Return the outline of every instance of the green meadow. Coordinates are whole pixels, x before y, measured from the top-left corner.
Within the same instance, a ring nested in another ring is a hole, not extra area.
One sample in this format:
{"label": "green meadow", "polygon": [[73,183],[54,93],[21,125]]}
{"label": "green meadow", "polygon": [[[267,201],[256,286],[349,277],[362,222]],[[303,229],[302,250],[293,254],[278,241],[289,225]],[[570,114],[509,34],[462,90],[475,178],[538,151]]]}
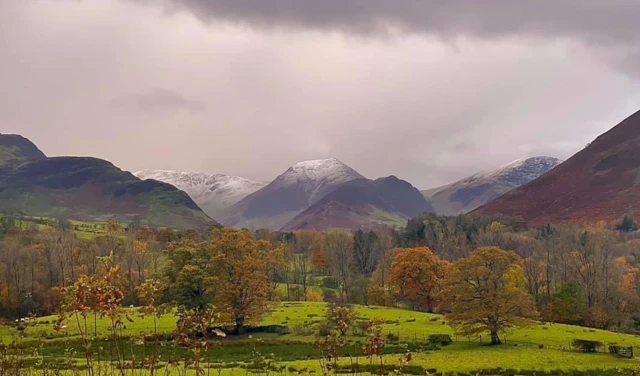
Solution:
{"label": "green meadow", "polygon": [[[640,348],[640,337],[567,325],[541,323],[525,329],[514,330],[503,336],[504,344],[499,346],[486,346],[487,338],[457,337],[443,316],[392,308],[356,306],[357,320],[346,336],[346,343],[340,351],[339,363],[346,369],[355,364],[368,365],[370,360],[363,358],[361,349],[365,336],[357,330],[357,323],[377,319],[384,319],[383,331],[385,342],[384,363],[391,367],[398,362],[399,355],[411,350],[412,358],[409,366],[420,372],[428,370],[436,374],[528,374],[533,371],[540,374],[628,374],[639,365],[636,360],[624,359],[607,353],[607,346],[614,344]],[[289,332],[285,334],[259,333],[213,339],[212,347],[206,355],[207,363],[221,374],[244,373],[257,362],[288,373],[320,373],[319,353],[312,347],[316,334],[324,321],[328,307],[325,303],[304,303],[291,302],[274,305],[258,325],[285,325]],[[173,314],[163,315],[155,324],[152,317],[140,317],[137,309],[131,309],[131,321],[122,330],[120,344],[108,340],[110,323],[105,319],[88,317],[88,331],[97,337],[93,347],[106,357],[118,345],[128,359],[141,359],[155,350],[161,354],[161,360],[166,363],[173,357],[188,356],[191,350],[180,346],[170,339],[176,322]],[[15,342],[24,348],[38,349],[31,357],[47,364],[65,364],[70,358],[79,365],[83,360],[83,345],[71,321],[62,333],[53,329],[57,316],[27,320],[21,336],[14,323],[0,326],[0,337],[5,344]],[[597,340],[605,345],[598,353],[583,353],[571,348],[570,344],[573,339]],[[428,343],[428,336],[434,334],[450,334],[455,341],[450,345],[434,347]],[[153,333],[155,329],[162,339],[159,343],[135,341],[142,335]]]}

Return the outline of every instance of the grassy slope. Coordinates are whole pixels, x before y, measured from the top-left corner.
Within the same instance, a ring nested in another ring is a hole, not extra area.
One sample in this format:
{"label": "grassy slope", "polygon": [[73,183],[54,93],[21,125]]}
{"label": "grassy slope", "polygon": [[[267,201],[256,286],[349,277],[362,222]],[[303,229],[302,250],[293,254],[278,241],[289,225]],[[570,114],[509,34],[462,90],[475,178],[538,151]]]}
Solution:
{"label": "grassy slope", "polygon": [[[608,354],[585,354],[569,350],[569,342],[575,338],[599,340],[607,344],[616,343],[640,348],[640,337],[556,324],[548,324],[515,331],[507,335],[507,344],[496,347],[485,347],[476,340],[471,342],[461,337],[452,345],[431,353],[416,353],[413,364],[442,371],[470,371],[502,367],[525,370],[578,370],[593,369],[634,368],[638,362],[614,357]],[[274,307],[260,324],[287,324],[294,333],[281,336],[263,334],[248,338],[223,340],[223,348],[213,349],[214,359],[229,362],[246,361],[251,360],[253,345],[266,354],[273,353],[275,358],[283,360],[285,365],[300,368],[318,369],[317,354],[312,348],[314,336],[302,330],[308,327],[317,328],[326,311],[326,303],[284,303]],[[381,318],[388,322],[384,326],[384,333],[391,332],[400,335],[400,343],[419,344],[430,334],[452,333],[452,329],[443,322],[443,316],[382,307],[358,307],[358,316],[360,320]],[[44,349],[53,357],[61,355],[66,347],[65,343],[74,339],[55,333],[52,329],[53,317],[38,319],[39,324],[27,329],[27,340],[38,339],[44,341]],[[134,324],[128,324],[123,335],[132,336],[144,332],[152,332],[152,320],[136,318]],[[158,324],[158,332],[169,333],[174,329],[175,319],[169,315],[161,318]],[[14,331],[6,327],[0,327],[0,337],[5,343],[11,341]],[[349,335],[348,349],[359,349],[358,341],[363,341],[363,337]],[[99,332],[105,336],[108,324],[105,320],[98,320]],[[397,355],[386,355],[386,361],[390,364],[397,362]],[[544,344],[544,349],[538,348],[537,344]]]}
{"label": "grassy slope", "polygon": [[101,222],[112,220],[127,223],[137,219],[141,224],[153,227],[192,228],[204,228],[215,224],[185,193],[168,184],[154,181],[141,181],[130,173],[119,169],[108,161],[86,157],[56,157],[26,163],[12,169],[5,169],[0,176],[0,205],[4,213],[20,213],[24,215],[66,218],[82,221]]}

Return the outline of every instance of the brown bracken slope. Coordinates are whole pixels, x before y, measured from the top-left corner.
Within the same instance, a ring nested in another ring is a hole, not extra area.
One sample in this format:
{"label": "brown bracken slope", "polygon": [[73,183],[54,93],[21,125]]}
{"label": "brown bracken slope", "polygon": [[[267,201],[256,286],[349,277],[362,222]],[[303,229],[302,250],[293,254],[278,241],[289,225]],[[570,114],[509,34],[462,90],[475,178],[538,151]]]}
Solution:
{"label": "brown bracken slope", "polygon": [[533,182],[514,190],[474,211],[477,214],[500,214],[523,217],[530,225],[562,222],[591,223],[617,220],[627,215],[640,219],[640,111],[629,117],[568,160]]}

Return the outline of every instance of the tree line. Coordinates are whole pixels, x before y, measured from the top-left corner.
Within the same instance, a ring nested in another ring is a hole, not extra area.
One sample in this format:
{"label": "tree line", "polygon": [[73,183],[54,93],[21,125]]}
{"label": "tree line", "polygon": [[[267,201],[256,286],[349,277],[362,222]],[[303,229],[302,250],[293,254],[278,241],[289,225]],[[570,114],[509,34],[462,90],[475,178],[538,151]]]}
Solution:
{"label": "tree line", "polygon": [[[446,313],[467,334],[482,331],[496,332],[529,318],[631,332],[640,331],[640,243],[633,220],[627,217],[620,223],[591,226],[565,225],[529,226],[515,218],[461,216],[453,218],[425,214],[408,221],[404,230],[381,226],[365,231],[350,232],[346,230],[275,232],[264,229],[254,231],[217,228],[201,232],[191,230],[178,232],[168,229],[157,230],[136,226],[124,227],[116,223],[107,224],[104,232],[90,239],[79,238],[67,221],[57,221],[54,225],[23,228],[3,219],[0,234],[0,316],[8,318],[53,314],[61,307],[61,292],[82,277],[104,273],[100,258],[111,257],[119,267],[123,304],[138,306],[144,303],[141,288],[153,282],[159,286],[156,299],[192,310],[206,311],[240,330],[248,322],[254,322],[264,315],[270,302],[304,300],[408,307],[416,310]],[[470,295],[481,296],[475,302],[458,298]],[[495,311],[495,307],[508,310],[507,318]],[[482,313],[471,318],[462,314],[470,311]],[[488,280],[494,281],[493,285],[481,285]]]}

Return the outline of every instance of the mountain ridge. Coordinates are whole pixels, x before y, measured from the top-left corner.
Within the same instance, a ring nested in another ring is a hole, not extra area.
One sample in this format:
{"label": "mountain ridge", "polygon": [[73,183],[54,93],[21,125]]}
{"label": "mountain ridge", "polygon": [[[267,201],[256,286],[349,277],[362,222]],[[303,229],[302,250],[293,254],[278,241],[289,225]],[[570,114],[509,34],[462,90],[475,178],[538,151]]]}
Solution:
{"label": "mountain ridge", "polygon": [[213,218],[221,217],[228,208],[250,194],[265,186],[267,182],[258,182],[240,177],[222,174],[184,172],[171,170],[153,169],[148,169],[135,172],[134,175],[142,179],[152,179],[170,184],[187,193],[198,205],[206,214]]}
{"label": "mountain ridge", "polygon": [[625,214],[640,218],[640,110],[598,137],[594,141],[556,168],[539,178],[510,192],[502,197],[475,210],[476,214],[501,214],[521,217],[533,225],[567,222],[582,223],[607,222],[621,219]]}
{"label": "mountain ridge", "polygon": [[46,155],[29,139],[17,134],[4,134],[0,133],[0,167],[13,167],[23,163],[45,159]]}
{"label": "mountain ridge", "polygon": [[560,164],[561,160],[553,157],[537,156],[538,157],[521,158],[491,170],[483,171],[447,185],[422,191],[423,195],[431,204],[438,214],[451,216],[467,213],[501,196],[506,193],[543,175]]}
{"label": "mountain ridge", "polygon": [[48,157],[38,149],[36,145],[24,137],[15,135],[0,135],[0,163],[2,167],[0,178],[0,206],[5,213],[31,216],[56,217],[86,221],[101,221],[114,220],[124,222],[140,221],[141,224],[157,227],[194,228],[207,227],[216,224],[213,220],[200,211],[199,207],[183,192],[170,185],[152,180],[140,180],[132,174],[118,168],[109,161],[91,157]]}
{"label": "mountain ridge", "polygon": [[394,176],[390,176],[373,180],[359,179],[344,183],[292,219],[288,224],[283,227],[281,231],[306,230],[325,230],[331,228],[346,228],[352,230],[371,228],[378,225],[401,226],[405,224],[407,219],[414,217],[426,211],[433,211],[431,205],[425,200],[420,191],[409,183]]}
{"label": "mountain ridge", "polygon": [[336,158],[329,158],[299,162],[291,166],[267,185],[246,197],[228,209],[223,220],[223,224],[236,227],[268,227],[274,229],[278,229],[285,225],[298,214],[312,205],[341,184],[352,180],[364,178],[362,175]]}

